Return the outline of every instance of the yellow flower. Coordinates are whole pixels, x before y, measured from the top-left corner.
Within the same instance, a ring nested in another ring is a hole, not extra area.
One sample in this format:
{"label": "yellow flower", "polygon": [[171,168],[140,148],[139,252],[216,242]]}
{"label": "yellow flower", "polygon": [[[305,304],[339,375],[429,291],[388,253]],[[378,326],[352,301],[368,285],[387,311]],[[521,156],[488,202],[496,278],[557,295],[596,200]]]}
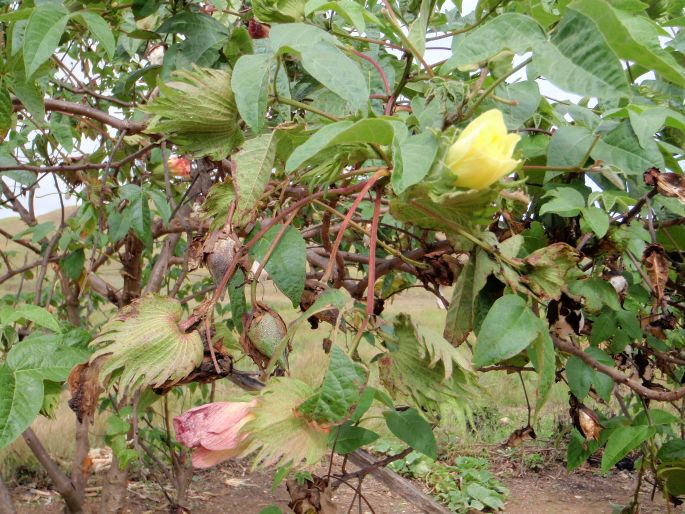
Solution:
{"label": "yellow flower", "polygon": [[455,186],[473,189],[483,189],[494,183],[502,177],[510,174],[520,161],[512,159],[514,149],[520,138],[517,134],[508,134],[501,110],[493,109],[480,115],[467,126],[448,150],[446,158],[446,165],[456,177]]}

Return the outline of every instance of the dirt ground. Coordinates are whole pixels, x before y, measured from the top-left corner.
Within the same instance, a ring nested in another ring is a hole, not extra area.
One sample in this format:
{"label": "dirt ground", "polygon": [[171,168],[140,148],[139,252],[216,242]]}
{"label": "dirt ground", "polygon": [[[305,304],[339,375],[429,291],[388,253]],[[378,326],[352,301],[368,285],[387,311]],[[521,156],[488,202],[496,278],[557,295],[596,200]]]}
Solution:
{"label": "dirt ground", "polygon": [[[614,471],[604,478],[594,468],[585,468],[568,475],[562,465],[550,465],[540,472],[527,472],[521,477],[517,471],[503,466],[495,472],[511,492],[504,512],[511,514],[612,514],[612,505],[625,505],[632,498],[636,478],[633,472]],[[287,509],[288,495],[284,486],[280,485],[275,492],[271,491],[272,475],[263,473],[250,473],[247,465],[233,463],[221,465],[211,470],[198,472],[194,477],[189,496],[191,514],[256,514],[269,505],[278,505],[285,512],[291,512]],[[29,485],[15,488],[14,493],[20,514],[55,514],[63,512],[59,496],[49,491],[37,489]],[[364,482],[364,496],[372,504],[374,514],[420,514],[420,510],[395,495],[373,478]],[[148,514],[169,512],[160,488],[150,484],[133,482],[129,486],[129,505],[126,514]],[[641,514],[667,513],[663,499],[657,495],[654,502],[650,501],[651,487],[647,483],[641,494]],[[341,485],[334,498],[340,514],[348,512],[353,495],[352,489]],[[99,501],[98,490],[95,486],[89,496],[86,512],[97,514]],[[368,514],[373,512],[363,503],[361,512]],[[672,514],[685,512],[683,507],[671,509]],[[351,512],[359,513],[357,504]]]}

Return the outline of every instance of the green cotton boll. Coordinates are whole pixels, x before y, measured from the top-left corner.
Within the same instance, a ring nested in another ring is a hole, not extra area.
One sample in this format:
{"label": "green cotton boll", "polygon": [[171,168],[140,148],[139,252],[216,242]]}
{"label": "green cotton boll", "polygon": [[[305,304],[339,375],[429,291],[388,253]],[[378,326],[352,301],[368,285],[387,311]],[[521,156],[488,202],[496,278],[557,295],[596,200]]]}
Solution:
{"label": "green cotton boll", "polygon": [[[284,322],[278,313],[267,308],[260,308],[254,315],[247,331],[247,335],[251,343],[258,351],[269,359],[272,357],[276,348],[287,333],[287,328]],[[277,361],[278,365],[283,369],[288,369],[287,358],[287,348]]]}

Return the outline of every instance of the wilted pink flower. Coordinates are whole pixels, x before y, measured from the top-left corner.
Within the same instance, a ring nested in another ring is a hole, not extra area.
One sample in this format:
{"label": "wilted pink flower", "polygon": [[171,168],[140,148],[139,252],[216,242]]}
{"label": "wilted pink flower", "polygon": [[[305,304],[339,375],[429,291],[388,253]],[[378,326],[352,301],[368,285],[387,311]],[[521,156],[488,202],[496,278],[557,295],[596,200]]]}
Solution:
{"label": "wilted pink flower", "polygon": [[250,412],[256,403],[256,399],[250,402],[219,402],[203,405],[189,410],[175,418],[173,422],[177,440],[185,446],[195,449],[192,459],[193,466],[199,468],[207,468],[225,460],[239,455],[242,449],[241,444],[247,435],[239,433],[242,426],[254,417]]}
{"label": "wilted pink flower", "polygon": [[191,164],[190,160],[184,157],[172,157],[168,159],[168,167],[171,172],[174,176],[181,177],[186,177],[190,175],[191,168]]}

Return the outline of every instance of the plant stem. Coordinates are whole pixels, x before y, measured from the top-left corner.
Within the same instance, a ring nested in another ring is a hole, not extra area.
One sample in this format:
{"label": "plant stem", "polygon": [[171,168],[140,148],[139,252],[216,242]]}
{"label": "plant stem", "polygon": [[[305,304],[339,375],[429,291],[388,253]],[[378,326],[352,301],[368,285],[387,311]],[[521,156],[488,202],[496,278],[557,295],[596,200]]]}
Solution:
{"label": "plant stem", "polygon": [[306,110],[316,114],[330,120],[335,122],[340,121],[337,117],[327,112],[312,106],[308,104],[291,99],[278,96],[279,95],[273,95],[272,98],[277,102],[282,104],[289,105],[296,108]]}

